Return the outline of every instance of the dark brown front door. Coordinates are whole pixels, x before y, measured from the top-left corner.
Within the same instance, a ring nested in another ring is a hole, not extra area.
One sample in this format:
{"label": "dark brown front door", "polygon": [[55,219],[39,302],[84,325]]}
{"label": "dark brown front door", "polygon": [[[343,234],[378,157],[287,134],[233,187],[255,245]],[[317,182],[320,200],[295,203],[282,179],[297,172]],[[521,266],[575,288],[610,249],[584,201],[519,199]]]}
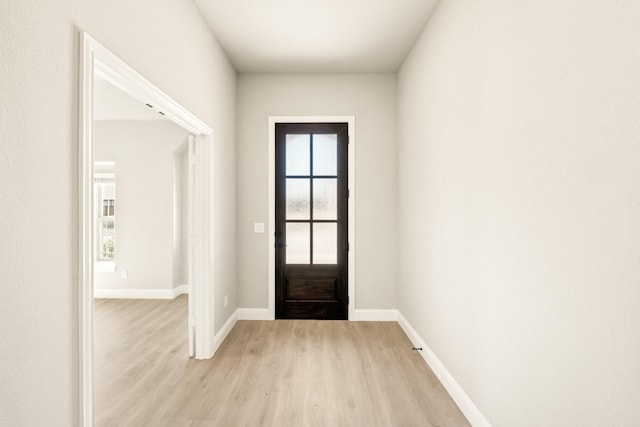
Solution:
{"label": "dark brown front door", "polygon": [[344,123],[296,123],[292,124],[276,124],[276,158],[275,203],[276,235],[276,318],[315,319],[348,319],[348,288],[347,284],[348,248],[348,157],[348,125]]}

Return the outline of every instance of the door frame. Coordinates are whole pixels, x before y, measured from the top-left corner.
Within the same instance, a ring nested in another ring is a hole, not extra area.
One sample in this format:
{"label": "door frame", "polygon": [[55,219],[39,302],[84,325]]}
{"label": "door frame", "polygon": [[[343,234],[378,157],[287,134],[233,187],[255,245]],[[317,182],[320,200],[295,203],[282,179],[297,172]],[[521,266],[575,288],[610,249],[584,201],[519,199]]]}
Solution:
{"label": "door frame", "polygon": [[268,122],[268,240],[268,319],[275,320],[275,128],[277,123],[347,123],[349,136],[348,153],[348,186],[349,190],[348,211],[348,239],[349,243],[348,264],[348,320],[355,319],[356,290],[355,283],[355,199],[356,195],[355,176],[355,116],[269,116]]}
{"label": "door frame", "polygon": [[198,191],[193,224],[196,234],[190,236],[190,246],[193,251],[193,261],[198,273],[189,289],[192,306],[192,318],[188,319],[195,327],[195,359],[206,359],[213,356],[213,343],[211,338],[214,330],[213,277],[211,273],[213,233],[212,185],[213,167],[213,130],[203,122],[163,92],[86,32],[80,32],[79,74],[78,197],[78,370],[79,426],[93,426],[93,265],[94,261],[93,188],[94,119],[93,108],[94,96],[93,89],[94,77],[99,76],[143,103],[152,105],[154,110],[162,112],[167,118],[194,135],[199,148],[197,157],[189,160],[197,165],[197,178],[202,184]]}

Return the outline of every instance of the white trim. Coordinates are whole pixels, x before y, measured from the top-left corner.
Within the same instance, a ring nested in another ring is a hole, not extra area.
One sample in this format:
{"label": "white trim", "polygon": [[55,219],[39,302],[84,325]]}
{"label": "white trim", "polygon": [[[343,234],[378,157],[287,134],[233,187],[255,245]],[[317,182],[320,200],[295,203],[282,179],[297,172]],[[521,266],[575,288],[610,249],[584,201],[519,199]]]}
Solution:
{"label": "white trim", "polygon": [[[394,309],[354,309],[354,315],[349,319],[353,321],[371,321],[392,322],[398,320],[398,311]],[[269,308],[237,308],[237,320],[273,320]]]}
{"label": "white trim", "polygon": [[466,393],[451,374],[406,319],[399,311],[398,313],[398,323],[415,347],[422,348],[421,355],[473,427],[491,427],[491,425]]}
{"label": "white trim", "polygon": [[231,331],[235,325],[238,319],[237,316],[237,310],[229,318],[215,336],[212,341],[212,350],[214,354],[219,348]]}
{"label": "white trim", "polygon": [[172,290],[173,292],[174,298],[180,295],[185,294],[189,294],[189,285],[187,284],[182,284],[178,286],[173,288]]}
{"label": "white trim", "polygon": [[165,117],[191,133],[198,135],[203,134],[209,135],[213,133],[212,129],[145,78],[135,70],[101,44],[86,33],[81,33],[89,42],[94,58],[94,69],[95,75],[99,76],[139,101],[151,105],[151,109],[162,112]]}
{"label": "white trim", "polygon": [[213,280],[210,270],[213,265],[213,255],[211,249],[213,242],[213,234],[211,224],[213,213],[212,205],[213,187],[212,182],[213,130],[85,32],[80,32],[79,110],[78,201],[79,228],[78,281],[78,292],[79,316],[78,320],[79,384],[79,425],[88,427],[93,425],[93,278],[93,189],[93,84],[95,76],[100,76],[141,102],[151,104],[153,108],[164,113],[166,117],[194,135],[202,144],[205,157],[202,166],[203,178],[201,223],[198,228],[202,233],[198,243],[198,251],[204,262],[200,264],[202,280],[193,282],[193,303],[196,314],[194,318],[197,335],[202,339],[196,340],[196,358],[208,358],[213,354],[211,339],[214,329]]}
{"label": "white trim", "polygon": [[188,285],[181,285],[171,289],[97,289],[99,288],[94,289],[94,298],[99,299],[173,299],[182,294],[188,294]]}
{"label": "white trim", "polygon": [[397,321],[398,317],[398,311],[395,309],[355,309],[354,316],[349,320],[358,321],[377,321],[384,322]]}
{"label": "white trim", "polygon": [[94,262],[93,249],[93,218],[92,214],[93,196],[93,106],[94,56],[92,40],[85,33],[81,33],[80,49],[79,114],[78,172],[79,176],[78,189],[79,195],[78,200],[79,230],[78,301],[79,308],[78,329],[79,336],[78,351],[79,387],[78,393],[79,401],[78,415],[80,427],[88,427],[93,425],[93,365],[92,361],[93,347],[93,266]]}
{"label": "white trim", "polygon": [[238,320],[273,320],[268,308],[238,308],[236,312],[237,312],[237,316]]}
{"label": "white trim", "polygon": [[213,172],[213,135],[195,135],[194,142],[196,171],[195,176],[196,184],[194,211],[193,220],[190,229],[192,233],[190,237],[192,241],[190,254],[194,253],[195,270],[196,274],[192,282],[190,297],[192,302],[195,333],[195,359],[208,359],[214,356],[213,340],[215,328],[214,321],[214,294],[212,290],[214,286],[214,276],[211,272],[214,262],[213,244],[214,240],[214,212],[212,205],[214,199]]}
{"label": "white trim", "polygon": [[[179,189],[175,185],[175,179],[174,182],[173,194],[174,202],[173,231],[173,239],[175,244],[180,238],[177,232],[181,225],[175,221],[179,220],[184,224],[186,221],[186,230],[182,229],[182,233],[187,232],[187,241],[186,248],[181,248],[187,252],[187,261],[186,265],[187,281],[190,284],[195,282],[195,258],[194,248],[190,237],[193,232],[193,218],[195,210],[193,185],[195,178],[194,168],[192,167],[195,136],[191,134],[187,137],[187,142],[178,149],[178,151],[186,152],[187,160],[187,190],[186,194],[187,200],[187,207],[186,212],[179,213],[177,207],[182,203],[177,201]],[[196,336],[194,308],[194,291],[189,285],[188,296],[188,354],[191,359],[196,356]],[[179,156],[174,152],[173,159],[174,162],[173,167],[174,176],[177,174],[179,160]]]}
{"label": "white trim", "polygon": [[269,116],[268,122],[268,222],[268,304],[269,320],[273,320],[275,316],[275,237],[274,233],[275,227],[275,123],[348,123],[349,142],[348,147],[348,185],[350,193],[348,204],[348,237],[350,249],[348,256],[348,291],[349,295],[348,318],[352,320],[355,316],[356,297],[355,276],[355,253],[356,249],[355,238],[355,201],[356,193],[355,178],[356,174],[355,165],[355,144],[356,140],[355,123],[355,116]]}

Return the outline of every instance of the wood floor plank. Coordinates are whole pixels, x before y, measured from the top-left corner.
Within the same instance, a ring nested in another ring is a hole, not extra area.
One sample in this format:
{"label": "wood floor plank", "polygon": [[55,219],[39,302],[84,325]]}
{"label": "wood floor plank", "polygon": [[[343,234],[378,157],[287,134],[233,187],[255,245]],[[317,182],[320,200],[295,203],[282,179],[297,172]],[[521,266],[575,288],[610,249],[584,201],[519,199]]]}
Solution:
{"label": "wood floor plank", "polygon": [[153,426],[181,427],[302,426],[306,427],[347,426],[423,426],[456,427],[470,425],[417,352],[411,350],[411,344],[396,322],[368,322],[289,320],[267,321],[239,321],[212,360],[200,361],[187,358],[187,298],[181,297],[172,300],[95,300],[95,423],[96,427]]}

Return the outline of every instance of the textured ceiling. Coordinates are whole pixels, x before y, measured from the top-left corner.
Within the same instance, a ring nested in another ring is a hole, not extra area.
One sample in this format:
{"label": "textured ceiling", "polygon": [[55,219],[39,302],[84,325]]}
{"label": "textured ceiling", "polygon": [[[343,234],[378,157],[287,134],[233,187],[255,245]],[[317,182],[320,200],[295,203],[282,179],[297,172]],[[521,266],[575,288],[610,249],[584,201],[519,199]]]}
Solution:
{"label": "textured ceiling", "polygon": [[239,72],[393,72],[397,70],[424,27],[438,0],[194,0],[220,43]]}

